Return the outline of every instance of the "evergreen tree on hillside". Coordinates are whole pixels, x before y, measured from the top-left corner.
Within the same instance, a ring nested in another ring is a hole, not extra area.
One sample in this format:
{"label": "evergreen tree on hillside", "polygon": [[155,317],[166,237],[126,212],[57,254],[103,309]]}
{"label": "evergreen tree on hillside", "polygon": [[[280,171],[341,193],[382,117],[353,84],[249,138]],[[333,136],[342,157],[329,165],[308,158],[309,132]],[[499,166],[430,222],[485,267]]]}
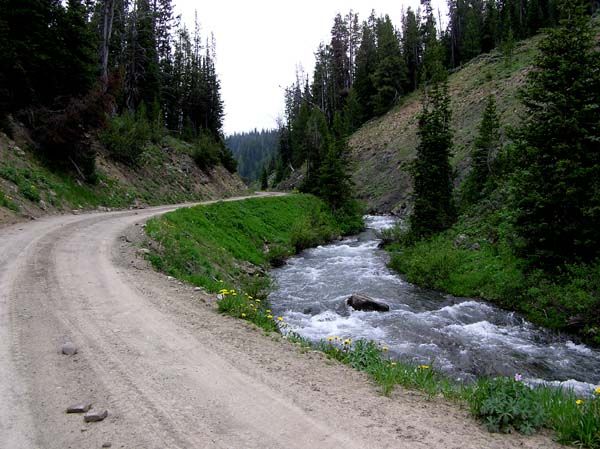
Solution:
{"label": "evergreen tree on hillside", "polygon": [[486,0],[485,4],[481,34],[481,44],[482,52],[486,53],[495,48],[499,41],[499,28],[500,24],[499,19],[499,15],[496,0]]}
{"label": "evergreen tree on hillside", "polygon": [[[66,97],[83,95],[92,85],[97,74],[97,58],[95,52],[95,39],[88,26],[87,9],[81,0],[69,0],[65,6],[58,0],[49,1],[29,0],[1,0],[0,5],[0,82],[0,115],[17,111],[33,104],[63,108]],[[58,100],[61,104],[53,104]]]}
{"label": "evergreen tree on hillside", "polygon": [[523,91],[523,99],[526,109],[525,121],[518,134],[518,170],[514,178],[515,192],[513,202],[516,212],[516,228],[523,241],[521,252],[537,265],[552,267],[562,263],[593,259],[600,255],[600,119],[600,56],[589,17],[585,15],[586,2],[582,0],[565,0],[561,2],[562,19],[560,27],[550,30],[539,46],[541,53]]}
{"label": "evergreen tree on hillside", "polygon": [[269,186],[268,179],[268,175],[266,167],[263,167],[263,171],[262,169],[260,180],[261,184],[261,190],[267,190]]}
{"label": "evergreen tree on hillside", "polygon": [[368,22],[363,22],[362,31],[361,43],[357,53],[355,74],[354,89],[356,93],[357,101],[362,109],[361,114],[361,122],[367,121],[375,116],[375,111],[374,100],[376,93],[376,89],[374,85],[372,75],[375,71],[377,63],[377,50],[374,13]]}
{"label": "evergreen tree on hillside", "polygon": [[326,154],[329,149],[331,142],[331,137],[326,118],[322,111],[317,108],[312,108],[306,125],[305,142],[306,160],[307,164],[306,177],[302,186],[302,190],[309,193],[320,194],[320,186],[321,166]]}
{"label": "evergreen tree on hillside", "polygon": [[68,0],[66,10],[58,27],[59,51],[58,57],[54,62],[54,70],[59,70],[62,74],[61,84],[63,84],[61,91],[79,95],[83,94],[89,90],[96,80],[98,75],[97,52],[98,40],[89,25],[87,16],[88,12],[86,6],[82,0]]}
{"label": "evergreen tree on hillside", "polygon": [[403,19],[402,34],[402,50],[408,77],[406,88],[407,91],[416,90],[418,86],[418,80],[422,47],[421,42],[421,37],[419,29],[419,23],[420,19],[409,7]]}
{"label": "evergreen tree on hillside", "polygon": [[419,76],[420,84],[425,85],[432,83],[436,83],[445,79],[447,75],[444,65],[444,61],[443,48],[439,40],[436,25],[436,21],[429,1],[427,3],[426,14],[421,25],[421,39],[423,48]]}
{"label": "evergreen tree on hillside", "polygon": [[488,98],[479,129],[479,134],[474,143],[474,149],[472,157],[472,162],[473,178],[475,182],[475,189],[480,192],[483,190],[490,174],[490,167],[491,161],[498,151],[500,143],[500,123],[496,105],[496,100],[492,94]]}
{"label": "evergreen tree on hillside", "polygon": [[479,134],[475,140],[471,157],[471,171],[465,180],[462,186],[461,198],[462,206],[468,206],[478,201],[485,194],[490,178],[493,158],[497,156],[500,146],[500,120],[497,112],[495,96],[489,95],[479,128]]}
{"label": "evergreen tree on hillside", "polygon": [[127,96],[126,101],[127,107],[131,110],[136,110],[143,102],[148,107],[152,106],[159,96],[160,90],[160,79],[156,39],[154,14],[149,0],[137,0],[129,26],[128,35],[127,63],[126,74],[126,90]]}
{"label": "evergreen tree on hillside", "polygon": [[347,141],[347,129],[340,114],[336,114],[332,128],[332,139],[320,169],[319,186],[319,196],[324,199],[334,212],[343,209],[352,198],[352,187],[348,170]]}
{"label": "evergreen tree on hillside", "polygon": [[407,77],[406,68],[398,38],[390,18],[386,16],[378,20],[376,28],[377,42],[377,62],[374,73],[372,75],[375,94],[373,102],[375,114],[381,115],[387,112],[398,100],[403,92],[403,87],[407,82]]}
{"label": "evergreen tree on hillside", "polygon": [[423,110],[419,117],[419,126],[418,135],[420,140],[417,150],[417,155],[413,169],[414,203],[414,210],[410,220],[410,226],[411,234],[418,238],[425,238],[446,229],[452,225],[455,217],[455,213],[452,196],[452,171],[450,163],[450,158],[452,146],[452,133],[450,127],[451,113],[447,82],[443,81],[436,83],[424,93]]}

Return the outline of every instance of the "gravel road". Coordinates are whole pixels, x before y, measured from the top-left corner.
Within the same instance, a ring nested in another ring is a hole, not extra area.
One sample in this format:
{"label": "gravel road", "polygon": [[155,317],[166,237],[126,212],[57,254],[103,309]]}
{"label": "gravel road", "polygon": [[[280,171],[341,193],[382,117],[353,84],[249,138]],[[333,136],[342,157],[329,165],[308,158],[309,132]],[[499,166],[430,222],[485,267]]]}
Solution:
{"label": "gravel road", "polygon": [[[275,335],[268,336],[247,323],[217,314],[211,296],[153,271],[135,249],[143,237],[142,225],[148,218],[175,209],[169,206],[141,210],[51,217],[0,229],[0,449],[100,448],[109,443],[114,448],[417,448],[498,448],[558,448],[547,435],[528,437],[489,434],[460,408],[441,399],[428,399],[419,393],[399,389],[389,398],[383,397],[365,375],[326,359],[323,355],[296,347]],[[81,414],[65,414],[67,407],[90,401],[96,411],[108,410],[108,417],[100,422],[85,423]],[[61,346],[68,341],[76,345],[78,353],[71,356],[61,354]]]}

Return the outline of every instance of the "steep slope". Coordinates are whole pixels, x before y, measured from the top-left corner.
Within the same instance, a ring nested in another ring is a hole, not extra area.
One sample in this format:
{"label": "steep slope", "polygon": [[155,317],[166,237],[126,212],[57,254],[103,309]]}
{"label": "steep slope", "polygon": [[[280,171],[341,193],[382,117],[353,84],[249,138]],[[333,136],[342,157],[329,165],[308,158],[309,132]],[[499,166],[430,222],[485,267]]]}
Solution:
{"label": "steep slope", "polygon": [[97,167],[99,182],[94,186],[82,182],[70,174],[53,171],[39,161],[35,153],[27,149],[31,143],[22,129],[12,141],[6,134],[0,133],[0,225],[50,214],[76,210],[87,210],[99,208],[123,208],[214,199],[242,193],[247,189],[237,174],[232,174],[220,165],[206,171],[199,169],[190,155],[192,151],[188,144],[169,137],[165,138],[161,145],[148,147],[137,167],[132,168],[111,159],[101,146],[97,144]]}
{"label": "steep slope", "polygon": [[[351,137],[349,144],[355,169],[353,177],[359,198],[366,202],[370,210],[381,212],[393,211],[402,215],[410,209],[411,181],[409,173],[410,163],[414,158],[418,142],[417,133],[418,116],[421,110],[420,93],[412,93],[398,106],[383,117],[368,122]],[[454,133],[454,153],[453,162],[460,180],[468,165],[470,148],[477,133],[487,95],[491,93],[497,97],[498,109],[504,128],[516,124],[519,119],[520,106],[518,100],[518,93],[536,54],[539,37],[518,44],[511,59],[507,59],[498,51],[478,57],[450,76],[449,83],[453,116],[452,126]]]}

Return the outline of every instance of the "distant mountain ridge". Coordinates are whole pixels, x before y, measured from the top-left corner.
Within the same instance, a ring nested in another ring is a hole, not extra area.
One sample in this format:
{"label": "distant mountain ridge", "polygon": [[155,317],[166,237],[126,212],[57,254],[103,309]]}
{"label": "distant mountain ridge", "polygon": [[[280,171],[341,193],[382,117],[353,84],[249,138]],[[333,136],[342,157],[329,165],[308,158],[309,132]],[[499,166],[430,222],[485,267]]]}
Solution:
{"label": "distant mountain ridge", "polygon": [[279,143],[279,131],[275,130],[264,130],[259,131],[255,129],[249,132],[235,133],[226,138],[226,144],[238,162],[238,172],[242,178],[248,182],[256,181],[259,178],[264,167],[268,165],[275,155],[277,151]]}

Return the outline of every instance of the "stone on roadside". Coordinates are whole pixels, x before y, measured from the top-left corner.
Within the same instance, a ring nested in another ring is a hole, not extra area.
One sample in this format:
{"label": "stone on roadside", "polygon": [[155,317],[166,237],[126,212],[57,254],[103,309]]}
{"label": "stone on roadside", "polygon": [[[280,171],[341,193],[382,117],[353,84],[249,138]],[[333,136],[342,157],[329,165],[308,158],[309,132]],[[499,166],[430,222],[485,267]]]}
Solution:
{"label": "stone on roadside", "polygon": [[386,312],[390,310],[389,305],[375,300],[365,295],[359,294],[355,294],[346,300],[346,304],[356,310],[363,311],[371,311]]}
{"label": "stone on roadside", "polygon": [[106,410],[94,410],[89,412],[84,415],[84,421],[87,422],[96,422],[103,421],[108,415],[108,411]]}
{"label": "stone on roadside", "polygon": [[70,356],[74,355],[78,353],[78,350],[76,346],[71,342],[67,342],[62,345],[61,350],[62,354]]}
{"label": "stone on roadside", "polygon": [[84,413],[88,412],[91,408],[93,403],[89,402],[83,402],[76,404],[72,405],[67,408],[66,413]]}
{"label": "stone on roadside", "polygon": [[108,448],[112,447],[112,443],[108,442],[106,442],[102,444],[102,448]]}

